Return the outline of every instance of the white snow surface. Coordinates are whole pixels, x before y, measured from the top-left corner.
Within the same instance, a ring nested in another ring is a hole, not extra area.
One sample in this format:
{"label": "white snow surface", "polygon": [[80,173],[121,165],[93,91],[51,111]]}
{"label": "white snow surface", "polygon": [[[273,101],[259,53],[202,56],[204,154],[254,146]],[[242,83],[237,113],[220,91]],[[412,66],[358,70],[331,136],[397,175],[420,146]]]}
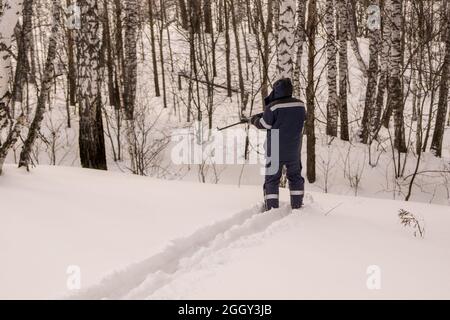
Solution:
{"label": "white snow surface", "polygon": [[[0,181],[0,298],[46,299],[50,298],[89,299],[270,299],[355,298],[360,299],[425,298],[450,299],[450,213],[448,207],[422,203],[382,200],[308,192],[304,209],[292,211],[286,202],[277,210],[261,214],[261,189],[253,186],[212,185],[175,181],[167,181],[124,174],[72,168],[40,166],[29,172],[7,165]],[[413,230],[401,226],[398,214],[399,209],[405,209],[414,214],[425,228],[425,238],[414,237]],[[74,265],[81,269],[81,290],[67,290],[67,268]],[[374,275],[366,273],[370,266],[378,266],[380,289],[368,289],[367,283]],[[288,192],[282,190],[282,200],[288,201]]]}

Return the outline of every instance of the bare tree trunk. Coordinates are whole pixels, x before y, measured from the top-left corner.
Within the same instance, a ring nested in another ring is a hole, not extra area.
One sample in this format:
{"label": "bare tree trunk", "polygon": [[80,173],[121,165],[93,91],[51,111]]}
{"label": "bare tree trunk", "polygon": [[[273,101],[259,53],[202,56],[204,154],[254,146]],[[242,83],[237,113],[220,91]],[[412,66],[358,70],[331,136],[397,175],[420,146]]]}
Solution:
{"label": "bare tree trunk", "polygon": [[316,141],[315,132],[315,83],[314,79],[315,57],[315,40],[317,24],[316,0],[310,0],[308,7],[308,17],[306,34],[308,39],[308,79],[306,91],[307,105],[307,119],[305,128],[307,139],[307,178],[310,183],[314,183],[316,180],[316,158],[315,145]]}
{"label": "bare tree trunk", "polygon": [[[279,49],[280,28],[280,6],[282,1],[285,1],[283,0],[273,0],[273,21],[274,29],[269,30],[273,35],[274,41],[276,45],[275,47],[275,51],[277,64],[277,69],[278,67],[278,62],[280,58],[279,55],[280,50]],[[290,22],[294,24],[294,21]],[[277,73],[279,73],[279,70],[277,70]]]}
{"label": "bare tree trunk", "polygon": [[338,123],[338,115],[339,117],[338,106],[339,102],[337,92],[337,54],[335,30],[335,18],[334,9],[335,5],[334,0],[326,0],[325,23],[325,27],[327,34],[327,66],[328,70],[327,77],[328,90],[327,113],[327,135],[337,137]]}
{"label": "bare tree trunk", "polygon": [[448,31],[448,27],[447,25],[449,21],[448,17],[449,7],[450,4],[448,0],[442,0],[441,6],[440,9],[440,23],[441,37],[441,42],[446,42],[448,37],[447,33]]}
{"label": "bare tree trunk", "polygon": [[103,6],[103,46],[106,53],[106,66],[108,77],[108,89],[109,101],[110,105],[116,108],[121,104],[117,105],[115,93],[116,91],[114,79],[114,67],[113,50],[111,42],[110,26],[109,13],[108,1],[104,1]]}
{"label": "bare tree trunk", "polygon": [[[425,95],[421,94],[426,90],[422,84],[422,77],[424,65],[424,47],[422,44],[418,49],[416,63],[415,67],[417,70],[417,75],[418,91],[417,96],[418,100],[416,132],[416,141],[415,145],[416,153],[420,156],[422,152],[423,134],[423,112],[425,101]],[[413,4],[413,5],[417,19],[417,39],[425,39],[425,18],[423,12],[423,2],[417,2]]]}
{"label": "bare tree trunk", "polygon": [[350,38],[350,43],[361,71],[366,78],[368,76],[367,71],[367,67],[361,55],[357,38],[357,32],[356,28],[357,24],[355,20],[355,13],[356,9],[353,4],[351,0],[347,0],[348,22],[348,27]]}
{"label": "bare tree trunk", "polygon": [[138,4],[137,0],[125,0],[124,4],[125,20],[125,28],[124,47],[125,51],[124,70],[124,104],[127,127],[127,136],[128,148],[131,164],[131,169],[133,173],[138,174],[137,169],[138,168],[137,161],[136,139],[135,124],[135,112],[137,80],[137,34],[138,12]]}
{"label": "bare tree trunk", "polygon": [[213,77],[217,77],[217,70],[216,51],[216,42],[214,32],[214,25],[212,21],[212,8],[210,4],[210,6],[211,14],[210,12],[211,18],[211,26],[210,39],[211,45],[212,59],[212,63]]}
{"label": "bare tree trunk", "polygon": [[[156,54],[156,44],[154,28],[154,15],[153,6],[155,5],[154,0],[148,0],[149,13],[150,23],[151,46],[153,71],[154,83],[155,93],[156,97],[160,97],[160,92],[158,74],[158,70]],[[184,0],[180,0],[183,2],[184,4]]]}
{"label": "bare tree trunk", "polygon": [[[367,73],[368,79],[363,117],[362,121],[361,140],[364,143],[368,143],[370,133],[374,133],[376,130],[377,120],[378,114],[375,113],[376,103],[376,92],[378,73],[378,51],[380,35],[379,28],[375,27],[373,28],[369,28],[369,68]],[[371,0],[371,4],[375,6],[379,6],[379,0]],[[372,136],[370,140],[372,140]]]}
{"label": "bare tree trunk", "polygon": [[[68,85],[69,105],[76,106],[77,88],[76,72],[75,57],[75,49],[74,36],[74,32],[71,28],[67,28],[66,34],[67,40],[67,48],[68,66],[68,70],[67,79]],[[67,6],[69,6],[71,2],[70,0],[66,0]]]}
{"label": "bare tree trunk", "polygon": [[228,9],[228,0],[224,0],[224,4],[225,28],[225,46],[226,68],[226,74],[227,92],[227,96],[230,97],[232,96],[231,85],[231,76],[230,55],[230,46],[229,25],[229,17],[230,13]]}
{"label": "bare tree trunk", "polygon": [[137,0],[124,0],[125,20],[125,39],[124,47],[125,51],[124,70],[124,105],[126,117],[126,120],[134,120],[134,113],[136,96],[137,76],[137,34],[138,12],[138,4]]}
{"label": "bare tree trunk", "polygon": [[161,17],[160,21],[161,23],[160,25],[159,42],[160,64],[162,81],[163,97],[163,107],[166,108],[168,107],[167,100],[167,96],[166,81],[164,63],[165,59],[164,58],[164,53],[163,48],[164,50],[163,39],[164,26],[165,16],[165,9],[164,0],[160,0],[160,5]]}
{"label": "bare tree trunk", "polygon": [[[446,17],[447,22],[446,25],[446,45],[444,63],[443,61],[440,83],[440,89],[436,119],[434,132],[431,147],[431,149],[437,157],[442,157],[442,149],[445,127],[445,120],[447,115],[448,101],[449,88],[448,87],[449,83],[450,53],[450,23],[448,23],[448,18],[450,14],[450,6],[446,5],[448,13]],[[443,4],[447,2],[447,0],[443,0]]]}
{"label": "bare tree trunk", "polygon": [[256,37],[257,44],[262,64],[261,89],[262,102],[268,94],[269,74],[269,60],[270,50],[269,35],[271,31],[271,27],[273,23],[273,0],[268,0],[267,5],[267,20],[264,19],[264,12],[262,2],[258,0],[254,1],[255,16],[253,20],[253,30]]}
{"label": "bare tree trunk", "polygon": [[295,32],[294,34],[295,24],[295,0],[279,0],[279,16],[278,37],[278,41],[277,45],[278,49],[277,70],[278,74],[278,78],[288,78],[292,79],[293,75],[293,55]]}
{"label": "bare tree trunk", "polygon": [[2,58],[0,61],[0,133],[1,135],[3,130],[8,130],[7,136],[5,140],[0,142],[0,176],[2,173],[4,162],[9,151],[15,144],[26,121],[25,115],[21,114],[16,121],[12,120],[9,106],[11,95],[9,91],[9,86],[11,79],[11,58],[10,49],[15,27],[20,17],[22,10],[22,2],[18,0],[12,0],[7,3],[10,5],[2,7],[2,13],[0,16],[0,54]]}
{"label": "bare tree trunk", "polygon": [[189,6],[189,11],[191,12],[190,17],[189,15],[190,20],[189,22],[194,31],[194,33],[198,34],[201,30],[201,18],[202,14],[201,5],[201,1],[197,0],[188,0]]}
{"label": "bare tree trunk", "polygon": [[384,100],[389,77],[388,69],[390,53],[390,44],[391,22],[389,7],[386,6],[384,0],[382,0],[383,5],[381,6],[382,10],[382,38],[381,43],[380,66],[380,74],[377,93],[376,104],[374,112],[375,130],[372,134],[376,138],[377,133],[381,125],[381,119],[382,111],[384,108],[385,103]]}
{"label": "bare tree trunk", "polygon": [[391,48],[389,69],[390,71],[389,88],[389,95],[388,102],[390,105],[389,109],[391,109],[394,113],[394,125],[395,129],[394,144],[396,149],[400,152],[406,152],[405,133],[403,111],[404,107],[403,102],[403,89],[401,77],[401,69],[403,52],[402,49],[402,39],[401,35],[402,25],[402,0],[387,0],[387,4],[391,7],[392,18],[391,43]]}
{"label": "bare tree trunk", "polygon": [[[178,0],[179,13],[180,13],[181,20],[181,24],[183,29],[187,30],[189,26],[189,22],[187,9],[185,0]],[[187,0],[189,1],[191,0]]]}
{"label": "bare tree trunk", "polygon": [[218,1],[217,8],[217,29],[219,33],[222,33],[223,31],[223,10],[223,4],[224,0],[216,0]]}
{"label": "bare tree trunk", "polygon": [[349,141],[349,135],[347,101],[347,93],[348,71],[348,34],[347,30],[348,22],[348,15],[346,3],[346,0],[337,0],[337,5],[339,18],[338,21],[339,30],[338,34],[339,38],[339,105],[341,125],[340,135],[342,140]]}
{"label": "bare tree trunk", "polygon": [[205,29],[205,33],[210,34],[213,32],[212,15],[212,9],[211,4],[212,0],[203,0],[203,13]]}
{"label": "bare tree trunk", "polygon": [[29,170],[31,150],[38,136],[44,116],[46,103],[48,100],[48,95],[53,81],[54,71],[54,62],[57,51],[58,35],[61,22],[60,11],[60,0],[53,0],[52,8],[53,12],[52,17],[53,20],[51,34],[49,41],[46,64],[45,65],[38,101],[34,118],[29,129],[28,134],[20,154],[19,167],[25,167]]}
{"label": "bare tree trunk", "polygon": [[303,49],[304,42],[306,41],[305,25],[306,5],[306,0],[297,0],[297,22],[295,39],[297,51],[296,55],[296,59],[294,69],[294,77],[293,82],[294,88],[294,92],[297,97],[301,96],[300,84],[301,68]]}
{"label": "bare tree trunk", "polygon": [[[29,81],[28,76],[30,72],[30,67],[28,59],[28,55],[30,50],[30,45],[32,29],[33,0],[23,0],[23,22],[21,27],[20,32],[16,38],[18,48],[17,59],[17,63],[13,88],[13,92],[12,96],[13,100],[12,111],[14,111],[14,104],[17,102],[22,103],[23,99],[23,91],[25,86]],[[12,116],[14,116],[14,112],[12,112]]]}
{"label": "bare tree trunk", "polygon": [[[190,25],[189,28],[189,46],[190,50],[189,57],[190,58],[189,63],[189,73],[190,71],[188,86],[188,91],[187,112],[187,117],[186,121],[191,122],[192,103],[193,97],[193,82],[192,78],[193,78],[194,67],[196,66],[195,61],[196,57],[195,56],[195,35],[192,27]],[[197,76],[195,72],[195,77]]]}
{"label": "bare tree trunk", "polygon": [[[123,103],[124,95],[123,97],[124,85],[124,76],[125,72],[124,59],[125,61],[124,54],[123,27],[123,23],[122,4],[121,0],[114,0],[115,6],[115,37],[116,59],[115,79],[116,85],[116,103],[119,105],[115,107],[120,111],[123,108],[124,101]],[[120,117],[120,112],[118,113],[119,117]]]}
{"label": "bare tree trunk", "polygon": [[97,0],[78,0],[78,5],[81,11],[81,27],[78,31],[77,41],[78,71],[79,84],[78,93],[78,98],[80,118],[79,143],[81,165],[85,168],[101,169],[105,170],[107,169],[103,128],[101,109],[101,81],[99,73],[99,64],[100,52],[98,6]]}
{"label": "bare tree trunk", "polygon": [[241,58],[241,54],[239,36],[239,31],[236,19],[236,13],[234,4],[235,0],[230,0],[232,22],[235,41],[237,63],[238,71],[239,87],[242,107],[241,108],[241,112],[245,110],[246,109],[247,101],[244,84],[242,65]]}

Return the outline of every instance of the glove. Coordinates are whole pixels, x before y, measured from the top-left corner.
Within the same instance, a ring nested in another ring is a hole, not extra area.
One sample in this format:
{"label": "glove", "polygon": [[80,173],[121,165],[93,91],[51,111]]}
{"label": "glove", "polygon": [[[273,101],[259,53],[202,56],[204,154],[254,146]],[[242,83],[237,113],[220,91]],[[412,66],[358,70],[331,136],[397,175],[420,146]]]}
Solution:
{"label": "glove", "polygon": [[258,127],[259,122],[260,124],[260,119],[262,118],[263,114],[261,113],[259,114],[253,115],[250,120],[250,123],[253,124],[253,125]]}

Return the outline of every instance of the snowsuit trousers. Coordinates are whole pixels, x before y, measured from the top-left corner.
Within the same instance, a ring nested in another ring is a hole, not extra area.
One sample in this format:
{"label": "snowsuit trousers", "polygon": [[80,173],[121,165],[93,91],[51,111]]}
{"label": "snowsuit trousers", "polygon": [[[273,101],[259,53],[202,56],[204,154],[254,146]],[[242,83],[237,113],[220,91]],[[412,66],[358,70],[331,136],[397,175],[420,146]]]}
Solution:
{"label": "snowsuit trousers", "polygon": [[279,207],[279,186],[282,174],[283,167],[286,167],[286,174],[289,182],[290,196],[291,207],[294,209],[299,209],[303,205],[304,189],[304,179],[301,174],[302,168],[301,161],[299,160],[294,161],[280,162],[279,168],[275,174],[266,174],[265,177],[264,189],[265,203],[266,210],[268,210]]}

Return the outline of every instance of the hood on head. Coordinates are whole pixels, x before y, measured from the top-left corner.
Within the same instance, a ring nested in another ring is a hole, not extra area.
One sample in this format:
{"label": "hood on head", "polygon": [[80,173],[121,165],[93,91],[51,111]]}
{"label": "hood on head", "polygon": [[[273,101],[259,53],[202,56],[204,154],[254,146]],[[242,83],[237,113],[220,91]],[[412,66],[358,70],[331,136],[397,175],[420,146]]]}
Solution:
{"label": "hood on head", "polygon": [[265,98],[265,105],[267,105],[276,100],[284,98],[288,98],[292,97],[293,93],[293,88],[292,83],[290,78],[283,78],[278,80],[274,83],[272,92],[269,96]]}

